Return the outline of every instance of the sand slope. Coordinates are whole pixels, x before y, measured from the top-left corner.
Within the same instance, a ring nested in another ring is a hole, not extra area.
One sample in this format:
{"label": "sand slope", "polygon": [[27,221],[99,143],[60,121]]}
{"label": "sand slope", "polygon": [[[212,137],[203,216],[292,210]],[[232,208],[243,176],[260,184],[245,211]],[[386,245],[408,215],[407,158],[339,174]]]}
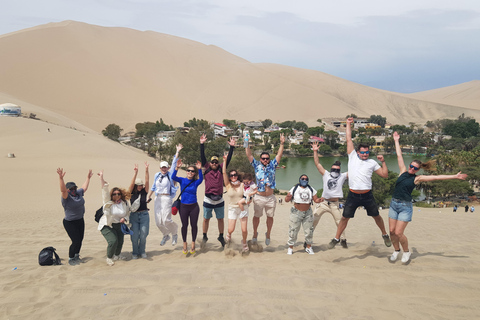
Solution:
{"label": "sand slope", "polygon": [[[386,261],[392,250],[384,246],[379,232],[372,219],[361,209],[347,227],[348,249],[336,248],[328,251],[326,245],[336,229],[330,215],[322,218],[314,236],[314,256],[303,253],[301,231],[293,256],[286,256],[286,246],[290,206],[286,204],[277,207],[271,246],[245,256],[240,255],[240,225],[233,235],[233,246],[224,251],[216,240],[217,230],[214,219],[211,225],[207,248],[193,256],[184,257],[180,245],[160,247],[161,234],[155,226],[152,212],[147,248],[148,259],[121,261],[109,268],[105,262],[106,242],[97,230],[93,215],[100,203],[100,184],[95,176],[86,195],[86,233],[81,253],[87,262],[79,266],[40,267],[37,262],[38,253],[44,246],[55,246],[61,258],[67,258],[70,242],[62,226],[63,212],[61,205],[56,168],[61,165],[67,172],[66,179],[82,184],[89,168],[96,170],[105,169],[105,178],[111,185],[126,186],[131,179],[134,163],[150,162],[152,177],[159,165],[140,152],[110,141],[100,135],[22,118],[0,118],[0,191],[2,202],[1,218],[0,297],[2,304],[0,319],[15,319],[47,318],[56,319],[220,319],[452,319],[474,319],[480,316],[478,303],[480,278],[480,237],[477,230],[480,222],[479,214],[452,213],[450,209],[415,209],[414,220],[407,229],[413,255],[410,265],[391,264]],[[265,218],[261,220],[259,241],[264,242]],[[128,259],[131,246],[127,238],[123,249]],[[6,153],[16,153],[16,159],[7,158]],[[384,209],[381,213],[385,220],[388,214]],[[249,220],[249,238],[253,231]]]}
{"label": "sand slope", "polygon": [[226,118],[241,121],[271,119],[275,121],[296,120],[315,126],[318,118],[345,116],[351,112],[363,117],[381,113],[391,123],[425,122],[433,118],[456,117],[461,113],[478,118],[480,114],[477,108],[453,107],[448,105],[424,101],[418,98],[370,88],[320,72],[271,64],[254,64],[214,46],[151,31],[144,32],[123,28],[108,28],[71,21],[52,23],[0,36],[0,93],[7,95],[65,116],[98,132],[105,128],[109,123],[116,123],[129,132],[137,122],[162,120],[177,127],[193,117],[216,121],[221,121]]}

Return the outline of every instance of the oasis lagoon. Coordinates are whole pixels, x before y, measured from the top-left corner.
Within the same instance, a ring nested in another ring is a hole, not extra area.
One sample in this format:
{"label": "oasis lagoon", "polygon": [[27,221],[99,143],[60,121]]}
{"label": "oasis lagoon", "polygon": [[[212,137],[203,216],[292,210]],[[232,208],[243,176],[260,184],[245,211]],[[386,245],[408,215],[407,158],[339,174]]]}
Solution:
{"label": "oasis lagoon", "polygon": [[[299,178],[302,174],[306,174],[309,178],[309,184],[317,190],[323,189],[323,180],[314,163],[313,157],[294,157],[290,158],[286,158],[285,168],[278,168],[276,172],[276,188],[280,190],[290,190],[294,185],[298,183]],[[341,172],[345,172],[348,171],[348,159],[347,155],[342,157],[319,157],[320,162],[325,169],[329,171],[333,163],[337,160],[341,162]],[[388,170],[399,173],[399,169],[396,155],[384,155]],[[426,161],[426,156],[404,154],[403,156],[405,164],[408,166],[412,160]],[[380,163],[375,156],[371,156],[370,158]]]}

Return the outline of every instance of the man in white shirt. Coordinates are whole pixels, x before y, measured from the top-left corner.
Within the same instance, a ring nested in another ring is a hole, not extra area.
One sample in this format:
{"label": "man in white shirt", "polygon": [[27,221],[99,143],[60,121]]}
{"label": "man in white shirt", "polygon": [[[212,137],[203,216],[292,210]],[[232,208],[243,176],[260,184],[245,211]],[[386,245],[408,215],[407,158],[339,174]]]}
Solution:
{"label": "man in white shirt", "polygon": [[343,214],[338,226],[336,235],[328,245],[329,249],[334,248],[336,244],[340,242],[340,236],[347,226],[349,219],[354,217],[356,209],[361,206],[365,207],[368,216],[371,216],[381,231],[384,242],[387,247],[391,247],[391,241],[386,231],[383,219],[379,214],[378,207],[373,196],[372,190],[372,174],[374,172],[383,178],[388,178],[388,170],[383,156],[378,154],[377,159],[382,163],[382,167],[374,159],[369,159],[369,146],[360,144],[356,152],[355,150],[351,135],[351,127],[354,121],[351,116],[347,121],[346,134],[348,159],[348,178],[350,191],[347,197]]}
{"label": "man in white shirt", "polygon": [[[317,204],[314,215],[313,228],[314,231],[324,213],[329,213],[333,216],[337,229],[342,216],[339,207],[339,200],[344,197],[342,187],[348,176],[347,172],[341,173],[340,165],[341,165],[340,161],[336,161],[331,167],[331,172],[327,171],[320,163],[318,157],[319,143],[317,142],[312,143],[312,147],[314,154],[314,161],[318,170],[323,177],[323,183],[322,202]],[[348,247],[345,235],[345,231],[343,231],[340,238],[342,247],[347,249]]]}

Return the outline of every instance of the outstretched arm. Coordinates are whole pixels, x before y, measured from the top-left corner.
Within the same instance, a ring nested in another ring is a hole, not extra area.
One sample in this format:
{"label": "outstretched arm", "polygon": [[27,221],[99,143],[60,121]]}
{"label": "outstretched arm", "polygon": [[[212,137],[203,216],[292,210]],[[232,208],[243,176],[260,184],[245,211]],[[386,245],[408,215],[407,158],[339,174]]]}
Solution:
{"label": "outstretched arm", "polygon": [[376,170],[375,173],[376,173],[383,178],[387,178],[388,176],[388,169],[384,158],[383,155],[378,155],[377,158],[382,164],[382,167]]}
{"label": "outstretched arm", "polygon": [[347,120],[346,131],[347,151],[347,154],[350,154],[353,150],[354,152],[354,146],[352,138],[352,130],[351,126],[354,122],[354,121],[353,117],[349,117]]}
{"label": "outstretched arm", "polygon": [[460,172],[456,173],[458,174],[452,175],[420,175],[415,178],[415,184],[417,184],[421,182],[435,181],[440,180],[450,180],[455,179],[464,180],[466,179],[468,175],[467,174],[463,174]]}
{"label": "outstretched arm", "polygon": [[[226,166],[227,168],[229,164],[233,155],[233,153],[235,145],[235,140],[232,136],[227,142],[230,146],[228,154],[226,161]],[[225,159],[224,160],[225,162]]]}
{"label": "outstretched arm", "polygon": [[277,163],[280,163],[281,158],[283,154],[284,149],[285,137],[283,133],[281,134],[280,135],[280,146],[277,153],[276,159]]}
{"label": "outstretched arm", "polygon": [[399,142],[400,136],[397,132],[394,132],[393,135],[394,140],[395,144],[396,151],[398,164],[400,172],[400,175],[407,171],[406,167],[404,163],[403,157],[401,149]]}
{"label": "outstretched arm", "polygon": [[227,171],[227,166],[226,164],[228,160],[227,159],[227,155],[224,154],[223,159],[222,168],[223,174],[223,178],[225,187],[227,187],[230,183]]}
{"label": "outstretched arm", "polygon": [[254,159],[252,154],[251,151],[250,146],[249,146],[245,148],[246,154],[247,157],[250,163],[252,163]]}
{"label": "outstretched arm", "polygon": [[149,186],[149,165],[146,161],[145,163],[145,190],[148,190]]}
{"label": "outstretched arm", "polygon": [[59,175],[60,189],[62,196],[63,199],[67,199],[68,195],[68,191],[64,182],[64,175],[67,173],[63,171],[63,168],[57,168],[57,174]]}
{"label": "outstretched arm", "polygon": [[318,154],[319,147],[319,143],[318,142],[314,142],[312,143],[312,147],[314,154],[314,162],[318,170],[321,173],[322,177],[325,173],[325,170],[323,166],[320,164]]}
{"label": "outstretched arm", "polygon": [[138,171],[138,166],[136,163],[134,166],[134,174],[130,183],[128,190],[131,194],[132,193],[135,186],[135,181],[137,177]]}
{"label": "outstretched arm", "polygon": [[206,134],[202,134],[202,136],[200,138],[200,147],[201,165],[204,166],[207,162],[207,160],[205,156],[204,145],[204,144],[207,140]]}
{"label": "outstretched arm", "polygon": [[87,175],[87,177],[83,185],[82,186],[83,191],[84,189],[84,193],[86,192],[89,186],[89,184],[90,180],[93,175],[92,170],[90,169]]}

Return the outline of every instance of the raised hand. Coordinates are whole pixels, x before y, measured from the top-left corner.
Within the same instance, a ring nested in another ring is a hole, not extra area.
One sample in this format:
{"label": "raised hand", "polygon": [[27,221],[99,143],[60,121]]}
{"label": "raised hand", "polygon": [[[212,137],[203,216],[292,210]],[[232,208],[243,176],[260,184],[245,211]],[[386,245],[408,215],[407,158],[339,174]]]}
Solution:
{"label": "raised hand", "polygon": [[461,171],[457,173],[456,176],[457,179],[465,180],[466,179],[468,175],[466,174],[462,174]]}
{"label": "raised hand", "polygon": [[63,171],[63,168],[57,168],[57,173],[62,180],[65,175],[67,173]]}
{"label": "raised hand", "polygon": [[400,136],[396,131],[393,133],[393,137],[394,141],[399,141],[400,137]]}
{"label": "raised hand", "polygon": [[347,125],[350,125],[354,123],[354,118],[352,117],[348,117],[346,123],[347,121]]}
{"label": "raised hand", "polygon": [[180,144],[176,145],[177,154],[183,147],[183,145],[181,144]]}
{"label": "raised hand", "polygon": [[236,140],[232,137],[230,137],[230,138],[227,142],[230,146],[235,147]]}
{"label": "raised hand", "polygon": [[182,161],[183,160],[179,159],[178,158],[176,166],[177,172],[178,170],[182,165]]}
{"label": "raised hand", "polygon": [[149,167],[149,166],[148,162],[144,162],[145,166],[145,170],[148,171]]}
{"label": "raised hand", "polygon": [[281,133],[280,136],[280,143],[283,144],[285,143],[285,137],[283,133]]}
{"label": "raised hand", "polygon": [[195,165],[198,170],[201,170],[201,166],[202,168],[201,162],[197,160],[196,164]]}
{"label": "raised hand", "polygon": [[384,161],[384,156],[382,155],[377,155],[377,159],[381,162],[384,162],[385,160]]}
{"label": "raised hand", "polygon": [[316,141],[311,143],[313,152],[314,151],[318,151],[319,149],[319,143],[320,142]]}
{"label": "raised hand", "polygon": [[87,178],[90,179],[93,175],[93,173],[91,169],[90,169],[87,175]]}
{"label": "raised hand", "polygon": [[136,163],[134,166],[134,169],[133,169],[135,173],[138,173],[138,166]]}
{"label": "raised hand", "polygon": [[200,144],[204,144],[207,140],[206,134],[202,134],[200,138]]}

